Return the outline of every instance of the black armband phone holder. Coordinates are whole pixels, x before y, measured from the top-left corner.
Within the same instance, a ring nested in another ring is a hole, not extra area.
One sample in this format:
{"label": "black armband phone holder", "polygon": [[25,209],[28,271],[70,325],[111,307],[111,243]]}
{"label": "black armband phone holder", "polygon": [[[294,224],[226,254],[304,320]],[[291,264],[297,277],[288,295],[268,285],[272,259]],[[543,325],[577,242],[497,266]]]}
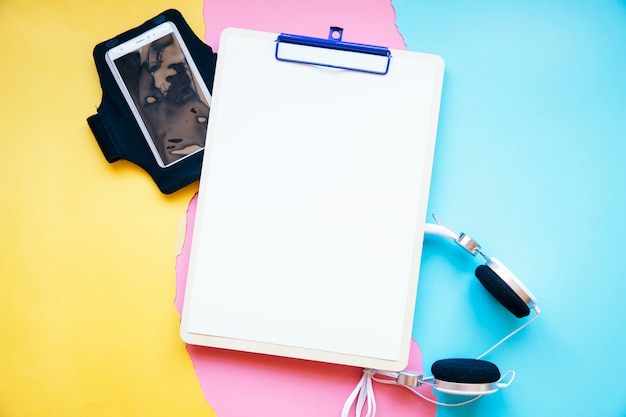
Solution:
{"label": "black armband phone holder", "polygon": [[87,121],[106,159],[110,163],[123,159],[133,162],[148,172],[163,193],[169,194],[182,188],[199,179],[204,151],[199,151],[164,168],[158,164],[142,132],[105,59],[105,54],[109,49],[167,21],[175,24],[189,51],[210,93],[213,89],[213,80],[217,55],[213,52],[212,48],[200,40],[190,28],[179,11],[170,9],[149,20],[137,27],[99,44],[94,49],[93,54],[102,90],[102,100],[95,115],[90,116]]}

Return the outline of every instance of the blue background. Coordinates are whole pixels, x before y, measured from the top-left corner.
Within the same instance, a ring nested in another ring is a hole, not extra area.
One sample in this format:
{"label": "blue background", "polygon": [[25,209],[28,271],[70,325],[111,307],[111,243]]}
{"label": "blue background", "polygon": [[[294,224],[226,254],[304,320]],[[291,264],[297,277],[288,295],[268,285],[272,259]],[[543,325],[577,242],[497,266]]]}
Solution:
{"label": "blue background", "polygon": [[[626,362],[622,357],[626,351],[626,292],[625,239],[626,119],[626,1],[432,1],[394,0],[398,25],[409,50],[439,54],[447,62],[429,208],[445,222],[477,239],[487,254],[501,259],[536,296],[542,311],[540,318],[487,357],[504,372],[514,368],[518,376],[510,387],[462,408],[438,407],[438,416],[524,416],[529,415],[626,416]],[[521,323],[489,297],[472,274],[477,261],[451,243],[427,236],[422,265],[413,335],[422,349],[425,371],[437,359],[452,357],[475,357]],[[440,396],[440,400],[455,401],[449,396]]]}

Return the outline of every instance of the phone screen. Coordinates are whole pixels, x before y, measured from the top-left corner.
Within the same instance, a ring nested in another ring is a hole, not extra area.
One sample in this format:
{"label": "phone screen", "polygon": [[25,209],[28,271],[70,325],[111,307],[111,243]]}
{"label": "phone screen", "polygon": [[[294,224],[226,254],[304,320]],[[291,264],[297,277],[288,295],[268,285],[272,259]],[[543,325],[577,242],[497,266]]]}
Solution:
{"label": "phone screen", "polygon": [[199,74],[181,38],[173,24],[167,22],[107,52],[107,60],[156,159],[161,167],[166,167],[204,148],[210,107],[210,95]]}

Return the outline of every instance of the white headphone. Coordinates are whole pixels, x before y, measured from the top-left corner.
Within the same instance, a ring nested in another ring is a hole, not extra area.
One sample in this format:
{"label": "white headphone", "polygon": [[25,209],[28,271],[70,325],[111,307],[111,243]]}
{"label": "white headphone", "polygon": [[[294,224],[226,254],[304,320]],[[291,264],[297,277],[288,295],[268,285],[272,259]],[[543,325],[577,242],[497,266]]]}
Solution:
{"label": "white headphone", "polygon": [[[495,393],[498,389],[508,387],[515,377],[515,371],[509,371],[502,375],[495,364],[481,359],[500,345],[539,317],[540,313],[535,297],[509,269],[497,259],[486,255],[477,242],[465,233],[459,233],[443,223],[433,214],[436,223],[425,223],[425,233],[451,239],[473,256],[479,254],[487,261],[475,269],[475,275],[488,292],[509,311],[519,319],[530,315],[531,308],[536,315],[527,321],[476,358],[455,358],[438,360],[431,367],[431,377],[412,371],[390,372],[381,370],[365,369],[362,377],[344,405],[342,417],[347,417],[352,404],[356,401],[356,415],[361,417],[363,406],[367,406],[366,417],[374,417],[376,409],[372,381],[387,384],[403,386],[425,400],[439,405],[452,406],[464,405],[474,401],[484,395]],[[417,390],[422,385],[430,385],[437,391],[448,394],[474,397],[458,403],[444,403],[430,399]]]}

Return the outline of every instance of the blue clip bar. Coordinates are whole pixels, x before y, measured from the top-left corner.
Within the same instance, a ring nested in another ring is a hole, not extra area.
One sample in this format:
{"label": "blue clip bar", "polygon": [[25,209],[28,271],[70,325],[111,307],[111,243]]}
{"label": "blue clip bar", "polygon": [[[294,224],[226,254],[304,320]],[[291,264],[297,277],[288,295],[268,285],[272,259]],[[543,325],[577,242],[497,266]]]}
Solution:
{"label": "blue clip bar", "polygon": [[[355,43],[347,42],[342,42],[343,29],[338,27],[331,27],[329,34],[328,39],[310,37],[281,33],[276,40],[276,45],[275,56],[277,60],[329,67],[384,75],[388,72],[391,56],[390,50],[386,47]],[[373,63],[372,67],[347,65],[340,63],[343,61],[335,62],[321,62],[312,59],[292,58],[279,55],[279,48],[281,44],[287,44],[317,48],[322,48],[359,54],[371,55],[383,58],[383,61]]]}

